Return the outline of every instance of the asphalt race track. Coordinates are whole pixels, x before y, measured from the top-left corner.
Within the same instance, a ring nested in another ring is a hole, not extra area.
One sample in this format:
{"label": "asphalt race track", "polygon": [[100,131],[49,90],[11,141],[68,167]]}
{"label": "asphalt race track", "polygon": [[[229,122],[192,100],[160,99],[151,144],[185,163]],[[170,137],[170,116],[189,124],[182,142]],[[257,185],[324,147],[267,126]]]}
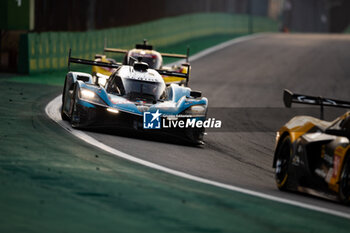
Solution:
{"label": "asphalt race track", "polygon": [[[223,130],[209,131],[205,138],[205,146],[195,147],[170,142],[165,139],[160,140],[148,139],[148,136],[128,136],[124,134],[110,134],[91,132],[86,133],[101,142],[133,156],[176,170],[200,177],[284,198],[327,208],[343,212],[350,213],[350,208],[328,200],[306,195],[279,191],[275,186],[272,165],[275,131],[287,121],[296,111],[284,109],[282,101],[282,89],[287,88],[296,92],[313,95],[319,95],[341,99],[350,99],[350,35],[344,35],[268,34],[257,38],[239,43],[213,53],[192,62],[192,73],[190,85],[193,89],[202,91],[203,95],[209,99],[210,113],[214,117],[223,121]],[[334,115],[335,111],[331,109],[326,109],[326,116]],[[302,114],[303,110],[298,109],[298,113]]]}

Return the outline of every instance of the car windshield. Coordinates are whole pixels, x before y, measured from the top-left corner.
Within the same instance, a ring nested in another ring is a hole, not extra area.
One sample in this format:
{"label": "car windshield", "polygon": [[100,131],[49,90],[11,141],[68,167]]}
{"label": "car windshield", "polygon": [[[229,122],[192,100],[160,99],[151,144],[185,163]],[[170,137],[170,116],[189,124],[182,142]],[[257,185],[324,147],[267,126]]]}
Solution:
{"label": "car windshield", "polygon": [[127,98],[133,101],[138,100],[143,100],[149,102],[151,102],[159,100],[163,92],[165,87],[160,82],[156,82],[144,81],[127,78],[123,79],[123,83],[125,91],[126,98]]}
{"label": "car windshield", "polygon": [[134,59],[130,59],[129,61],[129,65],[133,65],[135,61],[135,59],[137,60],[138,57],[142,57],[142,59],[141,61],[146,63],[148,64],[150,68],[155,69],[159,69],[160,67],[160,62],[157,56],[153,54],[148,54],[132,53],[131,55]]}

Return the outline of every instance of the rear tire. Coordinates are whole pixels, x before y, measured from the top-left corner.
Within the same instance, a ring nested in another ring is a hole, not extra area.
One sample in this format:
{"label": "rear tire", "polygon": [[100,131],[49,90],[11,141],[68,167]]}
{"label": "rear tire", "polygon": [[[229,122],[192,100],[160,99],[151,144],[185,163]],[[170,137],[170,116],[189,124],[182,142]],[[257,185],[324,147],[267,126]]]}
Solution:
{"label": "rear tire", "polygon": [[289,163],[292,153],[292,146],[291,141],[289,135],[282,140],[282,141],[279,147],[277,148],[275,166],[275,179],[278,189],[282,190],[286,190],[288,186],[288,171]]}
{"label": "rear tire", "polygon": [[339,199],[340,199],[342,203],[349,205],[350,203],[350,155],[347,155],[345,158],[343,165],[343,166],[340,177],[339,186]]}

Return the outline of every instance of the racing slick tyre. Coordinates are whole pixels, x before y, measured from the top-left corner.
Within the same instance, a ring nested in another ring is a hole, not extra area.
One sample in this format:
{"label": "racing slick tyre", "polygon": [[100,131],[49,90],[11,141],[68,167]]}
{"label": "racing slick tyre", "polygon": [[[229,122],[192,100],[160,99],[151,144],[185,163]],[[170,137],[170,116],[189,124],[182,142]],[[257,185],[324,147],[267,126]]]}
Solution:
{"label": "racing slick tyre", "polygon": [[76,100],[73,97],[72,104],[72,109],[71,120],[71,124],[73,128],[79,128],[79,112],[77,110]]}
{"label": "racing slick tyre", "polygon": [[89,110],[88,109],[77,102],[78,96],[77,94],[79,90],[78,91],[78,86],[75,86],[71,101],[72,105],[71,110],[71,117],[70,122],[72,127],[75,128],[79,129],[83,129],[91,125],[91,118],[95,118],[96,116],[96,112]]}
{"label": "racing slick tyre", "polygon": [[62,120],[67,121],[69,121],[70,120],[68,116],[63,112],[63,105],[61,108],[61,116]]}
{"label": "racing slick tyre", "polygon": [[203,144],[204,128],[192,128],[194,129],[190,129],[186,130],[186,135],[188,139],[190,142],[191,143],[195,145],[201,145]]}
{"label": "racing slick tyre", "polygon": [[63,112],[65,102],[66,94],[65,92],[67,80],[65,80],[63,91],[62,98],[62,103],[61,112],[61,116],[62,120],[67,121],[69,121],[70,120],[68,116]]}
{"label": "racing slick tyre", "polygon": [[339,186],[339,199],[345,204],[349,205],[350,203],[350,154],[347,154],[347,155],[343,164],[343,166],[340,177]]}
{"label": "racing slick tyre", "polygon": [[286,190],[288,185],[288,171],[289,163],[292,153],[292,146],[291,141],[289,136],[288,136],[283,139],[281,143],[278,147],[276,152],[275,169],[275,178],[276,184],[279,190]]}
{"label": "racing slick tyre", "polygon": [[76,103],[77,88],[77,84],[74,88],[74,91],[72,95],[71,105],[71,107],[72,105],[70,114],[71,116],[70,122],[72,127],[75,128],[79,128],[80,124],[80,117],[79,110]]}

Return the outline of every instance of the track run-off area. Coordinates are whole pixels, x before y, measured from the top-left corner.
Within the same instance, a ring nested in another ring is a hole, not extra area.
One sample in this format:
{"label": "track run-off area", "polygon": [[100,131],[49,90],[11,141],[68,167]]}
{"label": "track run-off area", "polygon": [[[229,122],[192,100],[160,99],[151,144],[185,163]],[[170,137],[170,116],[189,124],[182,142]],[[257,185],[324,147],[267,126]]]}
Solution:
{"label": "track run-off area", "polygon": [[[209,131],[205,138],[205,146],[194,147],[173,143],[171,139],[166,140],[148,139],[146,136],[90,132],[71,129],[69,125],[60,119],[59,111],[61,98],[57,98],[50,103],[46,109],[47,114],[62,126],[83,140],[120,157],[178,176],[255,196],[335,215],[350,218],[350,209],[337,203],[312,196],[278,191],[274,183],[272,161],[275,133],[269,123],[263,123],[264,119],[274,122],[272,126],[282,126],[294,113],[283,109],[282,90],[286,88],[301,93],[326,96],[341,99],[350,99],[350,95],[347,91],[350,73],[348,62],[350,58],[350,37],[342,35],[300,35],[262,34],[236,39],[211,48],[191,57],[192,71],[190,85],[194,90],[201,90],[204,96],[208,97],[210,109],[223,112],[218,114],[212,113],[211,115],[223,121],[223,130]],[[271,114],[285,110],[288,114]],[[231,127],[237,123],[237,127]],[[241,124],[247,124],[246,128]],[[256,130],[252,129],[256,125]]]}

